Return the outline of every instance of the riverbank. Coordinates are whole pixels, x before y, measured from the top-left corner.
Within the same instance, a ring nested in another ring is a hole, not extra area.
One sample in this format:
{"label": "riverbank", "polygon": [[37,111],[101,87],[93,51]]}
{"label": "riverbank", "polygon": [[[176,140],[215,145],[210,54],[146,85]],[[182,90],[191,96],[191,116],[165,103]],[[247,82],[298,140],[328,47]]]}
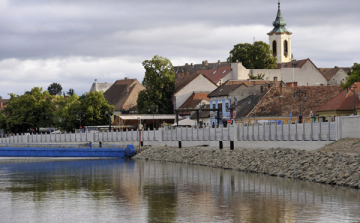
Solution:
{"label": "riverbank", "polygon": [[328,152],[325,148],[315,151],[310,151],[294,149],[282,149],[278,148],[266,149],[246,149],[224,150],[211,148],[197,147],[181,148],[164,146],[164,147],[149,148],[144,150],[132,158],[137,159],[160,161],[181,163],[206,166],[218,168],[231,169],[239,171],[259,173],[282,177],[290,178],[333,185],[353,187],[360,189],[360,154],[350,154],[339,152]]}

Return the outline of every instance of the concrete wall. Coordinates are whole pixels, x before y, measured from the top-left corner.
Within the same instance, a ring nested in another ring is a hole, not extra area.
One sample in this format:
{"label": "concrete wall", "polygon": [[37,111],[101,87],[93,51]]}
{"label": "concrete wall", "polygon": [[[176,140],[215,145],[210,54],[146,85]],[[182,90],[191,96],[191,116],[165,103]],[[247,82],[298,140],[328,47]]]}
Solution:
{"label": "concrete wall", "polygon": [[[141,140],[146,145],[177,145],[178,141],[183,141],[183,146],[193,146],[204,145],[214,147],[219,146],[219,141],[223,141],[226,145],[233,141],[236,147],[257,148],[285,147],[288,148],[319,148],[324,145],[333,141],[343,138],[360,138],[360,116],[347,116],[345,117],[336,117],[336,122],[320,122],[301,124],[291,124],[265,123],[253,125],[243,124],[236,124],[227,128],[180,128],[168,130],[162,129],[154,131],[146,130],[141,132]],[[8,136],[0,138],[0,144],[37,144],[78,143],[99,142],[110,143],[137,144],[140,140],[138,131],[125,131],[123,132],[82,133],[23,135]]]}
{"label": "concrete wall", "polygon": [[345,138],[360,138],[360,116],[346,116],[342,117],[336,117],[337,126],[338,138],[338,139]]}

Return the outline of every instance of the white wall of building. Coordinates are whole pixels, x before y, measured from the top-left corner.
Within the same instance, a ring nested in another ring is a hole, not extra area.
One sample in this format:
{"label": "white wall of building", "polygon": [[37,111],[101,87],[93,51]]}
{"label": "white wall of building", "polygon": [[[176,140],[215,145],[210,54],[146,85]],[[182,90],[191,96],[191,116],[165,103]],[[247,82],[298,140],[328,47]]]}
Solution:
{"label": "white wall of building", "polygon": [[341,81],[344,82],[346,82],[346,77],[348,76],[346,72],[342,69],[341,69],[328,81],[328,85],[340,85]]}
{"label": "white wall of building", "polygon": [[181,105],[185,103],[185,101],[193,94],[194,90],[195,92],[200,91],[209,91],[209,92],[214,90],[218,87],[202,75],[200,75],[197,77],[174,95],[176,100],[175,103],[175,108],[178,109]]}

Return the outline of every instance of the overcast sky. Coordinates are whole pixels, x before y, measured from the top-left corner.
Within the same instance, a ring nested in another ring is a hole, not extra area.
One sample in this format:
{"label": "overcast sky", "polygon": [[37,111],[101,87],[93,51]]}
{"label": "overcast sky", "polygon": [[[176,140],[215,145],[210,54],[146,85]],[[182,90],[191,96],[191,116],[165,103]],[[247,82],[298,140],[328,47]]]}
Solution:
{"label": "overcast sky", "polygon": [[[277,0],[157,0],[135,0],[131,1],[115,0],[0,0],[0,97],[9,98],[8,93],[22,94],[36,86],[46,88],[53,82],[60,83],[65,91],[72,87],[78,95],[89,91],[93,81],[112,83],[125,77],[136,78],[141,82],[144,76],[144,70],[141,63],[155,55],[159,55],[169,58],[175,66],[187,63],[201,63],[204,59],[210,62],[225,61],[234,44],[257,41],[269,42],[267,33],[272,30],[272,25],[277,13]],[[281,0],[281,9],[283,17],[287,23],[287,29],[292,32],[292,52],[297,60],[310,58],[317,67],[351,66],[356,62],[360,62],[360,0]]]}

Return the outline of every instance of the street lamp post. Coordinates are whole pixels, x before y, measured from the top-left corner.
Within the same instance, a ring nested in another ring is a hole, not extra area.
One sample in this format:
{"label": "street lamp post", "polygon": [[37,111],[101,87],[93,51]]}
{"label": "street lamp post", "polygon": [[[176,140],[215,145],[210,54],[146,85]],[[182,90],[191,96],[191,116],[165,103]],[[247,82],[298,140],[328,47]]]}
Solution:
{"label": "street lamp post", "polygon": [[111,132],[111,115],[110,111],[105,111],[105,114],[108,115],[109,119],[109,132]]}
{"label": "street lamp post", "polygon": [[301,90],[302,89],[297,90],[295,93],[294,91],[293,97],[295,100],[297,96],[299,99],[299,123],[302,123],[301,105],[301,99],[302,97],[306,98],[306,92]]}
{"label": "street lamp post", "polygon": [[352,114],[357,115],[356,109],[355,106],[355,100],[356,102],[355,97],[355,89],[358,87],[354,84],[352,87],[348,88],[347,87],[347,92],[348,94],[349,90],[353,92],[354,94],[353,105],[354,113]]}
{"label": "street lamp post", "polygon": [[82,113],[81,110],[78,114],[77,112],[77,116],[80,118],[78,119],[80,123],[79,127],[82,131],[82,124],[81,126],[82,117]]}
{"label": "street lamp post", "polygon": [[141,128],[142,130],[141,122],[141,118],[139,117],[137,117],[138,121],[139,125],[138,123],[139,135],[139,152],[141,152]]}
{"label": "street lamp post", "polygon": [[153,130],[155,130],[154,119],[154,114],[155,112],[158,113],[158,106],[153,104],[151,104],[148,109],[149,114],[151,112],[153,115]]}

